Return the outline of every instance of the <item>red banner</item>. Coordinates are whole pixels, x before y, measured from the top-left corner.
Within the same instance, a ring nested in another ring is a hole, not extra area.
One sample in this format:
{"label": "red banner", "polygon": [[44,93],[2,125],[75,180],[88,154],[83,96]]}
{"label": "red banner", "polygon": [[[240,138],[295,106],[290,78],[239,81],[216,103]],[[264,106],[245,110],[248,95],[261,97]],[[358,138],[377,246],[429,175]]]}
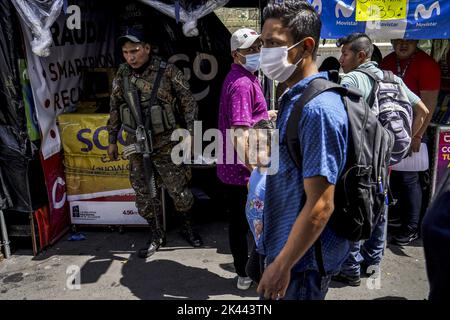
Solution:
{"label": "red banner", "polygon": [[42,157],[41,160],[46,180],[47,192],[49,197],[50,211],[50,242],[53,243],[63,235],[68,230],[70,223],[69,209],[67,199],[65,178],[63,162],[61,153],[57,153],[44,161]]}

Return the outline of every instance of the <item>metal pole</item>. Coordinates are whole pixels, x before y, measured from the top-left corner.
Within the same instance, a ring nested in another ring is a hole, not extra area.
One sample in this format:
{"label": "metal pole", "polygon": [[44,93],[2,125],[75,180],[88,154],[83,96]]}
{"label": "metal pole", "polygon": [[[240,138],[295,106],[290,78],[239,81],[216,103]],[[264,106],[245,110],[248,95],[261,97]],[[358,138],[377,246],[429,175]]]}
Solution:
{"label": "metal pole", "polygon": [[36,237],[35,227],[34,220],[33,212],[30,212],[29,216],[30,222],[31,234],[33,251],[33,255],[36,256],[38,252]]}
{"label": "metal pole", "polygon": [[9,243],[10,244],[7,232],[6,225],[3,212],[4,211],[0,210],[0,226],[2,237],[2,242],[5,249],[4,248],[5,254],[5,258],[7,259],[11,256],[10,247]]}
{"label": "metal pole", "polygon": [[276,96],[277,86],[274,80],[272,80],[271,83],[271,97],[270,106],[270,110],[275,110],[276,108],[276,102],[277,98]]}

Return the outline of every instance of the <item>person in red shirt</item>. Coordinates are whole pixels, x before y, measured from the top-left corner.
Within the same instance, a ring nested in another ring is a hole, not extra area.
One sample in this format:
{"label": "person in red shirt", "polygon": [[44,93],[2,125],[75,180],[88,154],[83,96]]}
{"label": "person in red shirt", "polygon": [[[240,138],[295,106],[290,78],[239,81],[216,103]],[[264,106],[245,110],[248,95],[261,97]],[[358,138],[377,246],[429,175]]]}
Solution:
{"label": "person in red shirt", "polygon": [[[440,88],[440,82],[441,78],[439,65],[433,58],[417,47],[418,40],[396,39],[392,41],[394,52],[385,57],[381,63],[380,68],[385,70],[389,70],[401,78],[411,91],[420,97],[428,109],[429,113],[418,133],[412,138],[411,147],[411,152],[419,152],[422,140],[431,119],[434,113]],[[393,213],[398,213],[400,220],[400,228],[397,234],[392,237],[392,243],[399,245],[406,245],[418,238],[419,221],[422,202],[422,189],[419,178],[419,172],[399,171],[392,171],[391,178],[390,177],[392,194],[398,201]]]}

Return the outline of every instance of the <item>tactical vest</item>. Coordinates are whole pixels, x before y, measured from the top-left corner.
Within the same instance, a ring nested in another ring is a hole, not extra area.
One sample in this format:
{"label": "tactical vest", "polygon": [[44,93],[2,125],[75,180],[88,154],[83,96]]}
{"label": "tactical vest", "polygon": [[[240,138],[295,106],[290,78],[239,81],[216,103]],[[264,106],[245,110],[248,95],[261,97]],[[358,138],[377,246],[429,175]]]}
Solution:
{"label": "tactical vest", "polygon": [[[127,91],[137,90],[140,104],[136,109],[140,111],[145,125],[146,130],[151,130],[153,135],[161,134],[173,130],[177,127],[175,101],[166,102],[159,100],[157,94],[161,80],[168,65],[161,60],[159,69],[153,85],[148,81],[142,78],[137,77],[134,75],[124,74],[123,79],[124,96],[127,96]],[[120,106],[120,115],[123,127],[128,132],[134,134],[138,123],[128,103],[125,103]]]}

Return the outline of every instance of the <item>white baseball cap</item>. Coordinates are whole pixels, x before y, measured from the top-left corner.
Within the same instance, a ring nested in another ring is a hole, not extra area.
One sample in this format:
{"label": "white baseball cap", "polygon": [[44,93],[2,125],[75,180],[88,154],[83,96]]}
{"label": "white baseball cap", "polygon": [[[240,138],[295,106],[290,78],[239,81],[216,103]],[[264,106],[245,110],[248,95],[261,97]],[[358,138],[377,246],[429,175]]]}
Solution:
{"label": "white baseball cap", "polygon": [[231,51],[235,51],[237,49],[246,49],[252,46],[253,44],[260,36],[257,32],[251,29],[247,28],[241,28],[243,29],[239,29],[232,34],[230,41]]}

